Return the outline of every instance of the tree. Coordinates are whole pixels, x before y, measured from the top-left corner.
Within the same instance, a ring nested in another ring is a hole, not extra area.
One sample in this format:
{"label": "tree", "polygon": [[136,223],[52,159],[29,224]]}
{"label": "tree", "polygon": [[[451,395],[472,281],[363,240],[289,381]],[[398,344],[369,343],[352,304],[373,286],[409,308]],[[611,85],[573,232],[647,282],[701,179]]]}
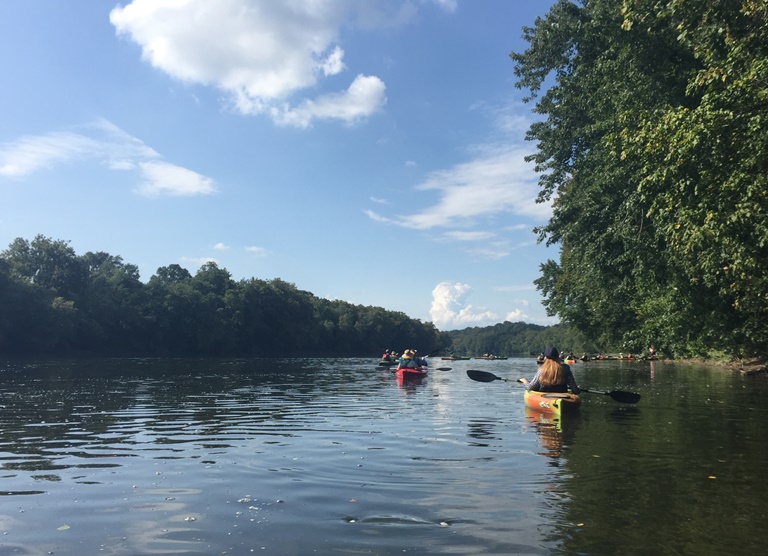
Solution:
{"label": "tree", "polygon": [[80,299],[85,282],[86,272],[74,249],[69,246],[69,242],[60,240],[55,241],[42,235],[38,235],[30,242],[21,238],[16,238],[0,256],[8,262],[11,275],[35,285],[49,290],[66,299],[76,301]]}
{"label": "tree", "polygon": [[738,354],[754,354],[767,340],[768,275],[759,268],[768,254],[766,184],[768,133],[765,126],[768,67],[765,0],[694,2],[679,0],[649,2],[642,0],[586,0],[578,4],[562,0],[523,34],[531,46],[523,53],[512,53],[519,87],[530,90],[529,100],[538,99],[533,112],[545,117],[531,126],[527,138],[537,141],[538,151],[531,159],[542,174],[539,201],[553,203],[551,221],[537,230],[540,241],[561,245],[560,260],[545,263],[537,287],[544,293],[547,309],[600,341],[636,346],[650,341],[680,355],[709,349]]}

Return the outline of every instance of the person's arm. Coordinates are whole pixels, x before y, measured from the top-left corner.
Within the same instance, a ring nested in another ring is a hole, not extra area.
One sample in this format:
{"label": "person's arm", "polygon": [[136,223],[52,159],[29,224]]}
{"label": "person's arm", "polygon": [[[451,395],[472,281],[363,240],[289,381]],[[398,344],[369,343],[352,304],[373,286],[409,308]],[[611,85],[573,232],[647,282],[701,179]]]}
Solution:
{"label": "person's arm", "polygon": [[576,384],[575,378],[571,370],[569,365],[564,364],[566,377],[568,386],[574,394],[579,394],[581,391],[580,387]]}
{"label": "person's arm", "polygon": [[535,390],[540,387],[540,381],[541,371],[538,369],[532,380],[530,381],[522,377],[520,380],[524,385],[527,390]]}

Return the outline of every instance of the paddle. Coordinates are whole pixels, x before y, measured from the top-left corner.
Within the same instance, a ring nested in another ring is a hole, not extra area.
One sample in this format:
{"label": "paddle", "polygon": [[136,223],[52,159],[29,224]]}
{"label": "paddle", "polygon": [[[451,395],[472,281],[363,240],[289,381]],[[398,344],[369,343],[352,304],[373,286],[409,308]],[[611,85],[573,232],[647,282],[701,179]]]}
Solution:
{"label": "paddle", "polygon": [[641,395],[636,393],[621,391],[615,391],[607,392],[591,390],[586,389],[582,388],[581,391],[590,393],[606,395],[610,396],[614,400],[621,403],[634,404],[639,402]]}
{"label": "paddle", "polygon": [[[449,371],[453,369],[450,367],[439,367],[434,370],[443,371]],[[397,367],[389,369],[393,372],[396,372],[397,368],[395,368]],[[383,367],[381,367],[377,369],[380,370],[384,370],[387,368]]]}
{"label": "paddle", "polygon": [[[607,395],[617,402],[631,404],[637,403],[641,398],[640,394],[630,392],[620,391],[603,392],[601,391],[590,390],[582,388],[581,391],[583,392]],[[489,372],[476,370],[468,370],[467,375],[473,380],[481,382],[492,382],[496,380],[509,381],[511,379],[506,379],[497,376]],[[517,381],[521,382],[519,378]]]}
{"label": "paddle", "polygon": [[467,375],[473,380],[481,382],[492,382],[496,380],[506,381],[510,381],[510,379],[506,379],[495,375],[495,374],[486,371],[474,370],[467,370]]}

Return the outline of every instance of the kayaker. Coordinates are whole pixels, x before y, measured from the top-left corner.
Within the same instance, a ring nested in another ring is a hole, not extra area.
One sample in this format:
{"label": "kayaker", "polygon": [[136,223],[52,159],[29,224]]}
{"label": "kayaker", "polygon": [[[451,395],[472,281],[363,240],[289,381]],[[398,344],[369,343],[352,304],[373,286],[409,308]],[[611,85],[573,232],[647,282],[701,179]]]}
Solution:
{"label": "kayaker", "polygon": [[545,349],[544,354],[544,362],[538,369],[532,380],[528,381],[525,377],[520,379],[527,390],[543,392],[558,392],[563,393],[567,392],[569,388],[574,394],[578,394],[582,391],[577,384],[569,365],[560,362],[560,358],[558,350],[554,347],[550,346]]}
{"label": "kayaker", "polygon": [[409,368],[416,369],[422,366],[415,360],[415,352],[410,349],[406,349],[403,353],[398,362],[398,369],[405,368]]}
{"label": "kayaker", "polygon": [[411,349],[414,361],[419,365],[417,366],[421,366],[425,367],[428,366],[427,357],[429,356],[420,357],[416,354],[419,352],[415,349]]}

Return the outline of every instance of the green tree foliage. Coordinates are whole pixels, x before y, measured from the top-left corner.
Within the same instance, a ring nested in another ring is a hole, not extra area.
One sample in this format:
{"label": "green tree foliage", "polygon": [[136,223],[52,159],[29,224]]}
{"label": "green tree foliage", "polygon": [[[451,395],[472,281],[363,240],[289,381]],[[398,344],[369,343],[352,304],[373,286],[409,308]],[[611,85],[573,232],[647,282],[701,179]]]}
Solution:
{"label": "green tree foliage", "polygon": [[562,325],[544,326],[520,322],[512,323],[507,321],[488,327],[474,327],[447,332],[451,340],[450,351],[460,355],[470,355],[493,354],[499,356],[534,356],[544,351],[546,346],[555,346],[561,351],[578,353],[612,352],[611,346],[598,346],[587,340],[575,327]]}
{"label": "green tree foliage", "polygon": [[560,245],[560,260],[544,263],[536,286],[544,293],[547,309],[597,342],[621,346],[626,351],[637,351],[650,342],[671,354],[685,355],[719,351],[741,356],[759,354],[768,343],[768,274],[762,268],[768,257],[768,125],[768,0],[623,0],[587,0],[577,3],[561,0],[524,32],[529,49],[511,55],[520,87],[528,90],[541,119],[531,127],[527,136],[539,146],[532,159],[541,175],[540,201],[554,204],[550,222],[537,230],[540,241]]}
{"label": "green tree foliage", "polygon": [[0,254],[0,353],[28,354],[85,353],[120,355],[148,355],[337,356],[364,355],[377,357],[387,345],[396,350],[414,346],[426,353],[447,345],[450,340],[430,323],[423,323],[398,312],[321,299],[282,280],[234,280],[229,272],[210,261],[193,274],[176,264],[159,268],[146,284],[141,283],[137,266],[125,263],[121,257],[99,252],[77,256],[68,243],[38,236],[32,242],[19,238]]}

